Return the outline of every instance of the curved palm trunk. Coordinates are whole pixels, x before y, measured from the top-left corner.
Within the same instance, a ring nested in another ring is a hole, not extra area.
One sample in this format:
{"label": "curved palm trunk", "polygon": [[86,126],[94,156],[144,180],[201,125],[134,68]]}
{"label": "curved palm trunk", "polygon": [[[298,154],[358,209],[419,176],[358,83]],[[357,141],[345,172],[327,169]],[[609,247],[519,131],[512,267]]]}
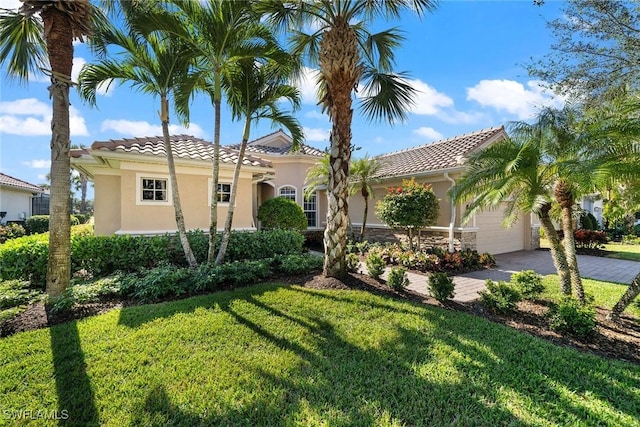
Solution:
{"label": "curved palm trunk", "polygon": [[538,214],[542,227],[550,243],[550,250],[554,266],[556,268],[560,281],[561,290],[564,295],[571,295],[571,281],[569,269],[563,246],[557,232],[549,215],[551,205],[547,203]]}
{"label": "curved palm trunk", "polygon": [[561,208],[561,219],[564,237],[563,240],[565,252],[569,269],[572,288],[581,304],[585,304],[585,299],[584,290],[579,272],[575,244],[575,240],[572,217],[574,200],[569,184],[563,181],[559,181],[556,185],[555,192],[555,196]]}
{"label": "curved palm trunk", "polygon": [[618,302],[613,307],[611,312],[607,317],[612,320],[617,321],[622,313],[640,293],[640,274],[638,274],[629,286],[626,292],[622,296]]}
{"label": "curved palm trunk", "polygon": [[179,238],[187,261],[189,266],[194,268],[198,265],[189,243],[187,235],[184,217],[181,206],[173,154],[170,140],[168,124],[169,123],[168,114],[168,102],[164,94],[161,98],[162,109],[161,114],[162,127],[165,149],[167,153],[167,158],[170,180],[172,188],[172,198]]}
{"label": "curved palm trunk", "polygon": [[235,208],[235,203],[239,176],[246,148],[249,139],[250,125],[250,120],[246,119],[245,126],[244,135],[242,140],[237,162],[234,169],[234,173],[231,187],[231,191],[228,211],[225,223],[220,246],[215,262],[215,264],[221,264],[224,260],[226,254],[226,250],[229,242]]}
{"label": "curved palm trunk", "polygon": [[52,6],[41,13],[46,28],[51,30],[45,35],[52,76],[49,88],[52,105],[51,167],[49,249],[47,268],[46,293],[52,297],[58,296],[69,286],[71,270],[70,247],[70,159],[69,90],[73,56],[72,29],[67,16]]}
{"label": "curved palm trunk", "polygon": [[320,68],[327,85],[327,93],[322,101],[328,108],[332,126],[330,140],[329,169],[327,226],[324,235],[325,255],[323,272],[326,277],[342,277],[346,275],[346,261],[345,263],[348,223],[348,184],[349,164],[351,156],[351,127],[353,111],[351,93],[361,73],[359,66],[359,58],[355,33],[344,19],[337,17],[335,24],[323,37],[320,44]]}
{"label": "curved palm trunk", "polygon": [[368,195],[363,195],[364,199],[364,208],[363,219],[361,228],[360,233],[360,242],[364,241],[364,236],[368,213]]}
{"label": "curved palm trunk", "polygon": [[214,78],[215,91],[214,96],[214,152],[212,166],[212,183],[210,216],[209,241],[207,263],[212,265],[216,260],[216,248],[217,226],[217,215],[219,172],[220,133],[220,129],[221,115],[220,111],[221,105],[221,80],[220,71],[216,70]]}

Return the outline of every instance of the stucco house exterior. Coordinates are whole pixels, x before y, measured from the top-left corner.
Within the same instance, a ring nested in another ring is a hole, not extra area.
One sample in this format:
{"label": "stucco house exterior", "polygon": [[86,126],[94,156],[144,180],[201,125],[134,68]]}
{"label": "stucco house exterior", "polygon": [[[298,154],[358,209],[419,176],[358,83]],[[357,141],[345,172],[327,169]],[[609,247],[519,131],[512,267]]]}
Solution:
{"label": "stucco house exterior", "polygon": [[[466,169],[465,162],[468,155],[507,136],[503,127],[495,127],[379,156],[384,165],[379,174],[371,206],[385,194],[387,187],[400,185],[403,179],[414,178],[419,182],[429,183],[440,200],[440,214],[437,224],[422,232],[423,241],[458,248],[471,248],[496,254],[537,247],[537,228],[529,215],[523,215],[512,228],[502,228],[502,210],[481,212],[468,224],[464,226],[459,222],[466,206],[452,204],[446,195],[449,189]],[[170,193],[166,156],[161,137],[96,141],[90,149],[72,150],[72,165],[93,180],[95,187],[95,232],[100,235],[117,234],[149,234],[175,232],[176,228]],[[303,197],[306,173],[322,156],[324,152],[304,144],[296,151],[291,151],[292,141],[287,134],[280,130],[250,142],[247,148],[239,183],[236,209],[233,225],[234,229],[253,230],[259,227],[256,218],[257,210],[263,201],[276,196],[289,197],[302,207],[307,217],[309,228],[323,230],[326,224],[327,202],[324,190],[309,199]],[[213,144],[187,135],[172,136],[180,195],[187,228],[208,230],[209,216]],[[226,216],[229,191],[234,166],[237,161],[238,145],[221,147],[218,224],[221,228]],[[389,240],[401,238],[402,232],[391,230],[378,219],[373,208],[369,208],[366,238],[372,240]],[[355,233],[362,220],[364,205],[362,197],[356,194],[349,200],[349,213]]]}
{"label": "stucco house exterior", "polygon": [[34,212],[34,198],[37,211],[38,200],[44,195],[45,191],[42,187],[38,186],[0,172],[0,223],[13,222],[20,222],[25,220],[34,214],[48,213],[48,204],[45,212]]}

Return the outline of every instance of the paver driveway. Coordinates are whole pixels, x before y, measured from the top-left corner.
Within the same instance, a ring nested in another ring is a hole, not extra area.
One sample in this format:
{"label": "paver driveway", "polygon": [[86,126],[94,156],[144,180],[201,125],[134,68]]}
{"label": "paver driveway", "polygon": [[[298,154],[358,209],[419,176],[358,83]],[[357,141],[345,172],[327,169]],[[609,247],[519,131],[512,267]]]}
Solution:
{"label": "paver driveway", "polygon": [[[532,251],[521,251],[497,255],[496,260],[497,266],[493,269],[478,271],[460,275],[454,277],[455,289],[455,301],[469,301],[479,298],[478,292],[485,288],[484,283],[486,279],[509,281],[512,273],[524,270],[533,270],[538,273],[544,275],[556,273],[549,250],[536,250]],[[629,284],[640,271],[640,262],[583,255],[578,255],[578,266],[582,277],[606,281]],[[425,276],[413,273],[409,273],[410,284],[407,288],[423,294],[428,294]]]}

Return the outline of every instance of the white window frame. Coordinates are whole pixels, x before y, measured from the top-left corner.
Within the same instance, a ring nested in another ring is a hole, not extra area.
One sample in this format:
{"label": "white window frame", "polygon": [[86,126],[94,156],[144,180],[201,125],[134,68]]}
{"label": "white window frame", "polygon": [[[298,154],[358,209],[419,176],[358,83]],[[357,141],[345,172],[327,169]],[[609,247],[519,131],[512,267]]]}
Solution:
{"label": "white window frame", "polygon": [[[168,175],[164,175],[149,173],[136,173],[136,193],[135,195],[136,205],[153,206],[172,206],[172,189],[171,182]],[[142,194],[143,188],[142,183],[143,179],[158,180],[166,180],[166,188],[167,196],[166,200],[159,201],[157,200],[143,200]]]}
{"label": "white window frame", "polygon": [[[314,205],[315,209],[313,210],[308,210],[307,207],[307,202],[308,204],[307,198],[303,196],[303,211],[305,215],[306,218],[307,216],[307,223],[308,228],[318,228],[318,192],[316,191],[311,195],[314,199]],[[313,225],[309,225],[309,218],[306,213],[311,213],[313,211],[315,219],[314,217],[315,224]],[[304,195],[304,190],[303,193]]]}
{"label": "white window frame", "polygon": [[[211,196],[213,181],[213,179],[209,178],[208,181],[208,198],[209,206],[211,206]],[[224,185],[228,185],[229,187],[229,198],[231,195],[231,182],[218,182],[218,187],[220,190],[220,186]],[[219,200],[217,204],[225,206],[229,204],[229,201],[221,201]],[[218,190],[218,197],[222,193]]]}
{"label": "white window frame", "polygon": [[[276,197],[285,197],[290,199],[297,203],[298,203],[297,196],[297,189],[295,186],[291,185],[283,185],[278,188]],[[281,194],[283,189],[292,189],[293,191],[293,198],[291,198],[291,194],[283,195]]]}

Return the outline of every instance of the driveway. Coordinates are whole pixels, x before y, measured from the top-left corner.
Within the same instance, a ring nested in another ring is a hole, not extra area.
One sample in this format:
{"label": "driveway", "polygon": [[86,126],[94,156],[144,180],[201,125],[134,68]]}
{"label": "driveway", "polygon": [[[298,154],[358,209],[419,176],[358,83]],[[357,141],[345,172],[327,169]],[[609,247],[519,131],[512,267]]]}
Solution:
{"label": "driveway", "polygon": [[[455,301],[470,301],[479,298],[478,292],[485,288],[484,283],[486,279],[509,281],[512,273],[524,270],[533,270],[541,275],[555,274],[556,270],[553,265],[552,259],[549,251],[540,250],[522,251],[496,255],[496,267],[492,269],[473,272],[460,275],[454,277],[455,289]],[[583,255],[578,255],[578,266],[582,277],[619,283],[630,284],[635,276],[640,272],[640,262],[613,259]],[[428,294],[425,276],[413,273],[408,276],[411,283],[408,288],[423,294]]]}

